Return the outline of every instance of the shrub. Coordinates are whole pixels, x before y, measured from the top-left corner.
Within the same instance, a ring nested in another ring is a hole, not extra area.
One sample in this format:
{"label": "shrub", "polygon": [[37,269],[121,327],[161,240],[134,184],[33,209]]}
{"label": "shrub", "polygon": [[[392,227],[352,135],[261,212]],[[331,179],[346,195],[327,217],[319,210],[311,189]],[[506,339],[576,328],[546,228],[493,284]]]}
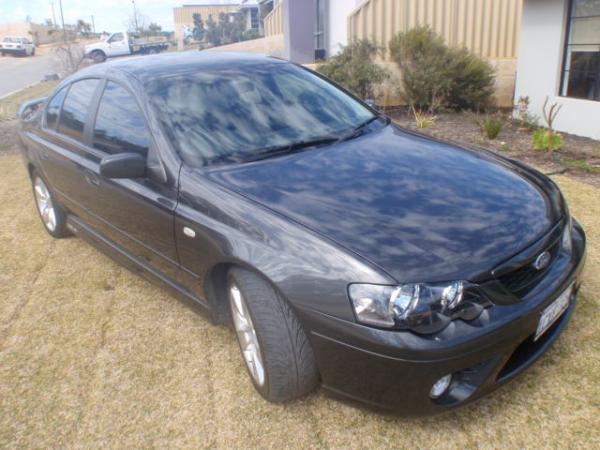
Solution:
{"label": "shrub", "polygon": [[521,96],[518,101],[514,106],[515,113],[518,126],[523,129],[528,131],[532,131],[536,130],[539,126],[539,117],[535,115],[529,113],[530,100],[528,96]]}
{"label": "shrub", "polygon": [[482,121],[477,122],[482,132],[488,139],[493,140],[497,138],[504,126],[504,122],[500,119],[495,118],[491,117],[486,117],[486,119]]}
{"label": "shrub", "polygon": [[487,110],[491,105],[494,91],[495,71],[488,62],[464,49],[450,48],[445,44],[443,38],[434,33],[429,27],[423,26],[399,33],[389,43],[390,55],[402,71],[402,93],[409,104],[433,113],[442,107],[456,109]]}
{"label": "shrub", "polygon": [[437,119],[436,117],[430,114],[416,110],[413,106],[412,110],[415,120],[416,124],[419,129],[426,129],[433,125]]}
{"label": "shrub", "polygon": [[362,99],[372,98],[374,94],[374,87],[383,81],[388,77],[388,72],[373,61],[380,49],[378,46],[368,40],[358,40],[343,48],[341,52],[324,63],[319,65],[317,70],[324,75],[347,89]]}
{"label": "shrub", "polygon": [[534,131],[533,136],[533,145],[535,150],[542,151],[558,151],[562,148],[563,144],[563,138],[561,134],[557,132],[547,129],[541,128]]}

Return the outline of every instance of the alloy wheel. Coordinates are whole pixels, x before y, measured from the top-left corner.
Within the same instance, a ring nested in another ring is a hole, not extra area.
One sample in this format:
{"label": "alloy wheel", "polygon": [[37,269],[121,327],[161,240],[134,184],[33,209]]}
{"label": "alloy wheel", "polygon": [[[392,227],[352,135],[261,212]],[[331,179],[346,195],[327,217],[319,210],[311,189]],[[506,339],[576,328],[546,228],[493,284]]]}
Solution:
{"label": "alloy wheel", "polygon": [[42,218],[42,220],[47,229],[52,232],[56,230],[57,220],[56,213],[49,190],[41,178],[37,177],[34,183],[34,190],[37,208]]}
{"label": "alloy wheel", "polygon": [[235,284],[231,284],[229,294],[230,302],[234,325],[245,362],[254,381],[258,386],[262,386],[265,381],[265,371],[263,359],[260,347],[253,322],[249,313],[247,304],[239,288]]}

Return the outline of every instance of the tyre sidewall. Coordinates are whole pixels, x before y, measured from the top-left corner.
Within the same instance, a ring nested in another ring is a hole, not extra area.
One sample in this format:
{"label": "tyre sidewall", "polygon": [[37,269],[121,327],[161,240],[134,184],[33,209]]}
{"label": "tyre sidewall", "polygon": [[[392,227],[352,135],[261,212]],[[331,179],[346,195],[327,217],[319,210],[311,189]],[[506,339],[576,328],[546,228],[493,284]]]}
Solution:
{"label": "tyre sidewall", "polygon": [[[45,230],[52,236],[56,238],[62,238],[67,236],[70,234],[66,226],[66,213],[57,201],[56,197],[47,181],[37,170],[33,170],[31,176],[31,183],[34,202],[34,206]],[[50,230],[46,225],[44,221],[38,206],[35,191],[35,181],[37,178],[41,179],[45,185],[50,195],[56,218],[56,226],[54,230]]]}

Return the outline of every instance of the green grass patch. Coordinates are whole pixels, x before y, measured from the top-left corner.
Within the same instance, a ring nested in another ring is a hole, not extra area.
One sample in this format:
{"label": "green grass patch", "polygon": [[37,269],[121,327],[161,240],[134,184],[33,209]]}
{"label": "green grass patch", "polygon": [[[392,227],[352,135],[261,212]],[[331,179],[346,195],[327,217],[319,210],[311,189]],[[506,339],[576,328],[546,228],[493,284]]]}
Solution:
{"label": "green grass patch", "polygon": [[596,174],[600,174],[600,166],[591,164],[584,159],[579,159],[577,160],[563,160],[563,164],[569,167],[578,168],[590,173]]}
{"label": "green grass patch", "polygon": [[24,89],[0,100],[0,120],[10,120],[16,118],[16,115],[19,105],[23,102],[30,99],[47,95],[55,88],[59,81],[49,81],[37,84]]}

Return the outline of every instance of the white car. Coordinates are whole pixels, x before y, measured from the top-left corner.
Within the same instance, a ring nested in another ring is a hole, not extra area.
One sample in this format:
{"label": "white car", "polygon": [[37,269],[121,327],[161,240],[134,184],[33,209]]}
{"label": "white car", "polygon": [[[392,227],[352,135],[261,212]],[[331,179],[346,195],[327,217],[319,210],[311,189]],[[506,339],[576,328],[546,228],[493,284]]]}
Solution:
{"label": "white car", "polygon": [[3,57],[7,54],[13,54],[25,56],[35,56],[35,45],[28,39],[24,37],[18,37],[8,36],[3,38],[2,42],[0,44],[0,52]]}

